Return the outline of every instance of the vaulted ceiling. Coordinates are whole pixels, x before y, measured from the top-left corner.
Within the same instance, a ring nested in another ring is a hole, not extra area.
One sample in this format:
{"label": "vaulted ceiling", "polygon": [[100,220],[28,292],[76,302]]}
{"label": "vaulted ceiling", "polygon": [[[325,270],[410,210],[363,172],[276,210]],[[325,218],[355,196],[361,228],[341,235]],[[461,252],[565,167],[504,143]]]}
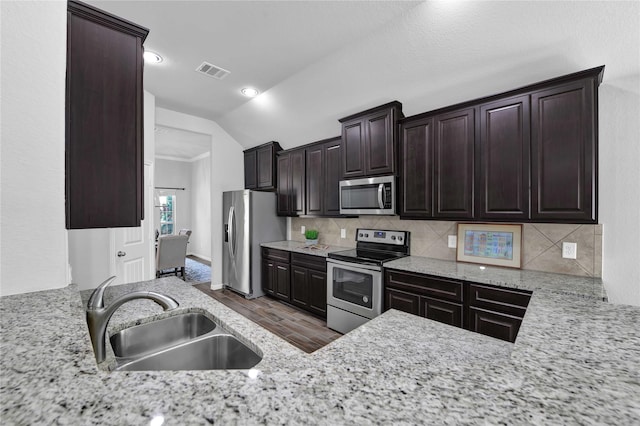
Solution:
{"label": "vaulted ceiling", "polygon": [[[285,149],[340,134],[339,118],[394,100],[403,102],[405,116],[492,94],[596,66],[606,64],[605,84],[625,85],[637,76],[640,62],[638,2],[460,1],[89,1],[91,4],[149,28],[151,32],[144,47],[163,55],[164,63],[145,66],[145,89],[155,95],[157,106],[213,120],[245,148],[277,139]],[[194,71],[204,60],[232,72],[220,81]],[[239,90],[252,85],[262,92],[254,99],[243,98]]]}

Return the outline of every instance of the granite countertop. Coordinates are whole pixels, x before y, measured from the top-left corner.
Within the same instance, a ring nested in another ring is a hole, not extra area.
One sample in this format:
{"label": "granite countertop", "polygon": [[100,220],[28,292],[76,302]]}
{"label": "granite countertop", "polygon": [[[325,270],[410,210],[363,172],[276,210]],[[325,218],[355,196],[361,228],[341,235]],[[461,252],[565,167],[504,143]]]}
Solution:
{"label": "granite countertop", "polygon": [[[534,291],[515,345],[394,310],[387,312],[314,353],[306,354],[175,277],[110,288],[106,300],[133,289],[155,290],[174,296],[180,303],[180,310],[199,310],[216,319],[263,354],[256,377],[244,371],[177,371],[107,372],[112,359],[97,367],[85,323],[82,299],[74,285],[65,288],[0,298],[0,344],[1,354],[0,419],[3,424],[146,424],[162,415],[165,425],[200,424],[545,424],[640,424],[640,330],[640,307],[610,304],[586,297],[539,289]],[[112,319],[111,331],[154,317],[170,315],[152,302],[144,300],[124,304]]]}
{"label": "granite countertop", "polygon": [[278,249],[292,252],[301,253],[324,257],[327,257],[330,252],[349,250],[349,247],[344,247],[321,244],[306,246],[304,242],[300,242],[288,240],[287,241],[283,241],[262,243],[261,246],[264,247]]}

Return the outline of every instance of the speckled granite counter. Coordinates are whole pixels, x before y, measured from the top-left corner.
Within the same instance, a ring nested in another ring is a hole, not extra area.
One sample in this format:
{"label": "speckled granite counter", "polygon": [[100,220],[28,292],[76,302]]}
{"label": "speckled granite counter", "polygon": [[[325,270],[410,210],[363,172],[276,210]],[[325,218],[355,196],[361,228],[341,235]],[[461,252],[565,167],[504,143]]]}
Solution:
{"label": "speckled granite counter", "polygon": [[528,290],[547,290],[569,295],[580,296],[602,300],[606,300],[606,294],[601,278],[583,277],[516,269],[486,266],[414,256],[411,256],[385,263],[386,268],[432,275],[505,287]]}
{"label": "speckled granite counter", "polygon": [[320,244],[308,247],[302,242],[292,241],[285,241],[262,243],[260,246],[294,252],[326,257],[328,256],[328,253],[338,251],[346,250],[350,249],[346,247],[334,246]]}
{"label": "speckled granite counter", "polygon": [[[162,416],[166,425],[201,424],[595,424],[640,424],[640,309],[542,289],[534,292],[515,345],[393,310],[389,311],[309,356],[174,277],[142,283],[110,289],[105,299],[134,288],[151,289],[169,294],[181,302],[180,310],[201,310],[218,319],[240,337],[255,344],[264,356],[257,379],[241,371],[110,372],[96,366],[87,331],[80,295],[74,287],[0,298],[1,423],[8,424],[146,424],[154,417]],[[111,331],[145,317],[169,315],[151,302],[145,300],[126,303],[112,320]]]}

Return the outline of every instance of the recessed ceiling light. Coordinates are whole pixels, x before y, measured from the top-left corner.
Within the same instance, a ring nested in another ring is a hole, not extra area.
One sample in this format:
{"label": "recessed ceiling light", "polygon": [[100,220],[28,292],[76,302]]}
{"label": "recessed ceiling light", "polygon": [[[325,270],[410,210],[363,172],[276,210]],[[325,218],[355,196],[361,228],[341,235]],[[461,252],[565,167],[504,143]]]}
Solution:
{"label": "recessed ceiling light", "polygon": [[253,88],[243,88],[241,91],[242,94],[248,97],[254,97],[258,95],[259,93],[259,91],[257,89]]}
{"label": "recessed ceiling light", "polygon": [[143,55],[144,60],[148,63],[160,63],[164,60],[163,59],[160,55],[154,52],[150,51],[145,51]]}

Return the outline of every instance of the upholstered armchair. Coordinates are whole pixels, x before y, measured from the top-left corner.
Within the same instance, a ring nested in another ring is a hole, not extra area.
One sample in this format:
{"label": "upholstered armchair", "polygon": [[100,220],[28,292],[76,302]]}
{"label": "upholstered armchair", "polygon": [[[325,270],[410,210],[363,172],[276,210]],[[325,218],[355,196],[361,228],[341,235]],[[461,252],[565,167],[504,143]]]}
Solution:
{"label": "upholstered armchair", "polygon": [[185,278],[185,263],[187,244],[190,235],[185,234],[183,235],[163,235],[158,238],[158,245],[156,253],[156,277],[163,275],[172,273],[178,275],[179,268],[183,279]]}

